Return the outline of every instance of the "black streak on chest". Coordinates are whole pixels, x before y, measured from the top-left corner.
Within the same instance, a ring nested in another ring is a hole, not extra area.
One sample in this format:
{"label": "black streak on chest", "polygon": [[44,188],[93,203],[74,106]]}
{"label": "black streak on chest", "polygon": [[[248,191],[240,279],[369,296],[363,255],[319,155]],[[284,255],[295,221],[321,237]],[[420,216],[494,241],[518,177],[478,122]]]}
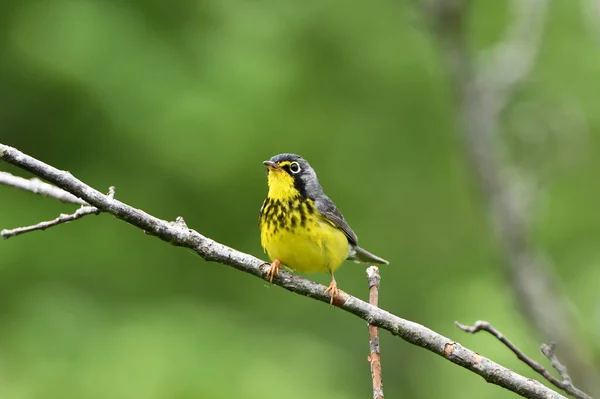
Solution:
{"label": "black streak on chest", "polygon": [[293,231],[299,227],[304,228],[310,231],[310,227],[306,227],[308,223],[312,223],[314,219],[315,209],[313,202],[302,197],[297,197],[284,201],[277,199],[274,200],[269,198],[265,200],[261,217],[267,229],[272,229],[272,234],[277,234],[280,230]]}

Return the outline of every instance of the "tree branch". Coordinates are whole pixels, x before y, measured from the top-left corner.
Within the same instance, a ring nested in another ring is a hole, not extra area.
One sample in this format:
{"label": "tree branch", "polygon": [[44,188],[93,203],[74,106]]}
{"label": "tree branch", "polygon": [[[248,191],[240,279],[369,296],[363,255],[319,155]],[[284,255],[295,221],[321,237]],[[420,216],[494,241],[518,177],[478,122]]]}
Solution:
{"label": "tree branch", "polygon": [[[370,364],[373,390],[373,399],[384,399],[382,377],[382,373],[380,357],[380,349],[378,331],[377,327],[375,325],[369,324],[369,339],[370,353],[368,360]],[[378,307],[378,296],[381,279],[378,268],[376,266],[372,266],[366,269],[369,287],[369,302],[373,307]]]}
{"label": "tree branch", "polygon": [[535,371],[541,375],[558,388],[563,390],[572,396],[578,399],[592,399],[591,397],[574,386],[568,373],[566,367],[561,364],[553,352],[554,346],[545,344],[541,346],[541,351],[551,362],[553,366],[560,374],[562,381],[551,375],[547,369],[526,355],[501,333],[496,329],[487,321],[478,321],[472,326],[468,326],[455,322],[459,328],[466,332],[474,334],[480,331],[485,331],[494,336],[512,351],[518,358],[529,366]]}
{"label": "tree branch", "polygon": [[[191,249],[207,261],[212,261],[227,265],[262,279],[266,280],[266,263],[256,257],[243,253],[212,240],[187,227],[180,217],[176,222],[167,222],[101,193],[76,178],[69,173],[55,168],[6,145],[0,144],[0,158],[20,168],[28,171],[83,199],[97,208],[141,229],[145,232],[171,244]],[[537,399],[560,399],[565,397],[538,382],[520,375],[419,324],[401,318],[352,296],[340,290],[333,304],[337,307],[357,316],[373,325],[386,330],[408,342],[439,355],[453,363],[469,370],[484,378],[487,382],[500,386],[526,398]],[[273,278],[273,283],[289,291],[327,303],[331,301],[322,285],[282,269],[277,277]]]}
{"label": "tree branch", "polygon": [[86,202],[68,192],[44,182],[43,182],[37,178],[27,179],[13,175],[7,172],[0,171],[0,184],[8,185],[14,187],[44,196],[51,197],[66,203],[82,205],[88,205]]}

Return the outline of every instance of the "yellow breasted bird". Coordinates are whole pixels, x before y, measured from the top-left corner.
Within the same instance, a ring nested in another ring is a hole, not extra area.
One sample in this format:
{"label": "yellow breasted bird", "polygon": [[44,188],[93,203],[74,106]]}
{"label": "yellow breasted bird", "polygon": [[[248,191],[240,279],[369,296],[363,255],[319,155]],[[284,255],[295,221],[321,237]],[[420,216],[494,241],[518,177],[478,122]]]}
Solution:
{"label": "yellow breasted bird", "polygon": [[358,246],[357,237],[333,202],[324,192],[313,169],[306,160],[296,154],[280,154],[263,163],[267,167],[268,193],[260,210],[259,223],[261,234],[261,243],[272,262],[267,272],[270,283],[282,264],[294,270],[307,273],[318,272],[328,272],[331,276],[331,283],[324,293],[331,292],[331,304],[338,291],[334,273],[346,259],[359,263],[376,264],[388,264],[388,262]]}

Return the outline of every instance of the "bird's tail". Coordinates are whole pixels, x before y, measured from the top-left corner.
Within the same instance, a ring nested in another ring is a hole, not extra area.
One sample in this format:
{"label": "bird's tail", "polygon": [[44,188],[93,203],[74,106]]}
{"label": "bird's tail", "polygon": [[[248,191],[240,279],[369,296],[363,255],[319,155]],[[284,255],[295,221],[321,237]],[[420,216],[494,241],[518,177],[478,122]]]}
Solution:
{"label": "bird's tail", "polygon": [[354,246],[350,255],[347,259],[352,260],[358,263],[373,264],[388,264],[390,263],[386,260],[377,256],[358,246]]}

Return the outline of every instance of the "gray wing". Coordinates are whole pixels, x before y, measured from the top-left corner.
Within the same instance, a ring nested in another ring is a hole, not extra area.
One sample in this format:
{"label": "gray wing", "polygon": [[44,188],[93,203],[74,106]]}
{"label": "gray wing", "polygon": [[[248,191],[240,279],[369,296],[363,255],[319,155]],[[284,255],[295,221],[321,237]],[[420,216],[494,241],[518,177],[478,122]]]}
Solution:
{"label": "gray wing", "polygon": [[316,207],[319,211],[325,218],[329,222],[344,232],[348,240],[351,245],[356,246],[358,239],[355,233],[350,227],[339,210],[337,208],[335,205],[328,197],[324,196],[315,200]]}

